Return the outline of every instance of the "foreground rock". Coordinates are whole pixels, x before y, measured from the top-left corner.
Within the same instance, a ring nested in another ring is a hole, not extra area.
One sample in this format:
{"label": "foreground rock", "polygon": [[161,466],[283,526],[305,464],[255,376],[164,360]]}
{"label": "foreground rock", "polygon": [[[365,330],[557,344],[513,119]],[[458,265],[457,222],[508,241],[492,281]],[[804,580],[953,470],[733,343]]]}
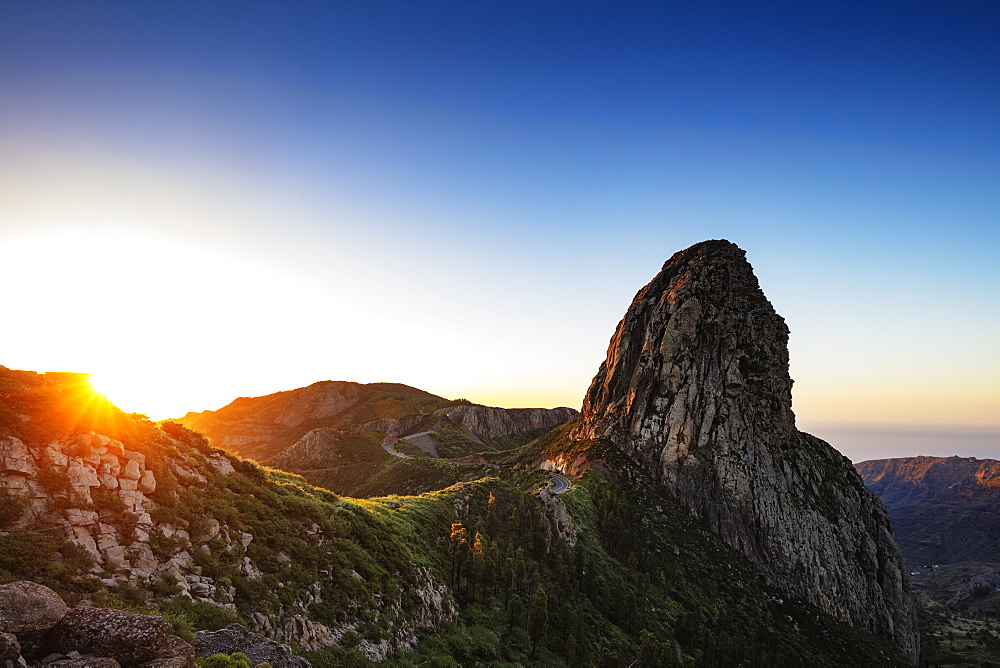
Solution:
{"label": "foreground rock", "polygon": [[14,634],[34,635],[43,633],[53,627],[67,614],[68,608],[59,595],[48,587],[29,581],[17,581],[0,586],[0,632]]}
{"label": "foreground rock", "polygon": [[294,655],[288,646],[280,644],[261,635],[253,632],[238,624],[232,624],[218,631],[201,631],[196,634],[195,646],[197,657],[207,657],[217,654],[231,654],[239,651],[247,656],[253,665],[268,663],[274,668],[310,668],[311,664],[304,658]]}
{"label": "foreground rock", "polygon": [[[607,356],[592,383],[571,438],[610,441],[649,475],[660,482],[709,529],[759,566],[771,585],[894,644],[914,662],[919,647],[909,581],[882,502],[865,488],[850,462],[826,443],[795,428],[788,371],[788,329],[760,289],[743,251],[727,241],[706,241],[674,255],[652,281],[638,293],[614,335]],[[562,462],[557,455],[542,464],[565,470],[593,465],[567,455]]]}
{"label": "foreground rock", "polygon": [[0,632],[0,666],[7,668],[22,668],[26,666],[26,662],[21,655],[21,647],[19,642],[14,634]]}
{"label": "foreground rock", "polygon": [[69,611],[58,624],[51,629],[44,639],[44,646],[52,652],[68,653],[72,651],[104,657],[110,657],[122,664],[139,664],[159,658],[165,650],[171,649],[176,641],[169,640],[171,627],[167,621],[160,617],[110,609],[79,607]]}

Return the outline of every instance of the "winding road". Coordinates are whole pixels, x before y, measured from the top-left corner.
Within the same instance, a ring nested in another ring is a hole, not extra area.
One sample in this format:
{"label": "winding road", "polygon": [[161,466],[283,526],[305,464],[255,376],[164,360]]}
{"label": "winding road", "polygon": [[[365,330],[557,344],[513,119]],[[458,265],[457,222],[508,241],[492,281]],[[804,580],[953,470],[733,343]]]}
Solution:
{"label": "winding road", "polygon": [[549,472],[549,474],[552,478],[553,485],[552,483],[551,491],[555,494],[560,494],[570,489],[571,483],[567,478],[560,474]]}
{"label": "winding road", "polygon": [[412,458],[412,456],[401,453],[394,450],[394,445],[400,440],[407,440],[414,445],[426,451],[434,457],[439,457],[432,440],[428,438],[423,444],[418,439],[432,433],[432,431],[426,431],[398,437],[390,442],[383,444],[383,447],[388,453],[400,458]]}

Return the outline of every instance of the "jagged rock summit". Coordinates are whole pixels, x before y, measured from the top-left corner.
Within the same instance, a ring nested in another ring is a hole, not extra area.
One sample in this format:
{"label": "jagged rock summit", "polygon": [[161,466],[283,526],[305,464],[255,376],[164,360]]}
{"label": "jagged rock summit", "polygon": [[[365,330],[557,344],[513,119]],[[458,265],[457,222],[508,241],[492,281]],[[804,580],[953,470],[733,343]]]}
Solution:
{"label": "jagged rock summit", "polygon": [[726,240],[710,240],[676,253],[649,284],[639,291],[612,338],[607,355],[591,385],[570,438],[608,440],[649,475],[668,488],[705,526],[757,564],[771,585],[894,644],[914,662],[919,646],[908,578],[882,502],[866,488],[848,460],[823,441],[797,430],[791,406],[791,380],[788,373],[788,328],[763,293],[743,250]]}

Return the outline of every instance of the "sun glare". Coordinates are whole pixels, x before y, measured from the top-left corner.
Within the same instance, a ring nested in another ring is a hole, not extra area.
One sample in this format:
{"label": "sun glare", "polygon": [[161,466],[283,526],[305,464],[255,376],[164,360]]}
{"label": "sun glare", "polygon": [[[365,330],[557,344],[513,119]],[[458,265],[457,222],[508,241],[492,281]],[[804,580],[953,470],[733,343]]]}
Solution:
{"label": "sun glare", "polygon": [[114,405],[125,412],[132,413],[149,414],[151,407],[155,407],[155,401],[151,401],[147,393],[132,380],[112,374],[100,373],[91,373],[90,378],[90,383],[95,392],[105,397]]}

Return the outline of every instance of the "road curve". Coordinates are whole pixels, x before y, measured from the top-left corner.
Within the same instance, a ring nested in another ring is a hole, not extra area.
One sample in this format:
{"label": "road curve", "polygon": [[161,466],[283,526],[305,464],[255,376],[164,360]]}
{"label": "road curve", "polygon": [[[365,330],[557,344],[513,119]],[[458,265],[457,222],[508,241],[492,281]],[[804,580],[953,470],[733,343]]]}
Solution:
{"label": "road curve", "polygon": [[383,447],[388,453],[401,458],[412,458],[412,456],[397,452],[394,448],[395,444],[400,440],[409,440],[414,445],[424,450],[434,457],[440,457],[433,446],[433,440],[429,449],[428,447],[423,447],[420,443],[409,439],[416,439],[427,435],[433,433],[432,431],[421,432],[398,437],[387,443],[383,443]]}
{"label": "road curve", "polygon": [[383,448],[390,454],[400,458],[412,458],[411,456],[395,451],[393,448],[398,439],[397,439],[383,445]]}
{"label": "road curve", "polygon": [[551,491],[555,494],[560,494],[566,491],[570,488],[571,484],[567,478],[560,474],[549,472],[549,473],[552,478],[552,484]]}

